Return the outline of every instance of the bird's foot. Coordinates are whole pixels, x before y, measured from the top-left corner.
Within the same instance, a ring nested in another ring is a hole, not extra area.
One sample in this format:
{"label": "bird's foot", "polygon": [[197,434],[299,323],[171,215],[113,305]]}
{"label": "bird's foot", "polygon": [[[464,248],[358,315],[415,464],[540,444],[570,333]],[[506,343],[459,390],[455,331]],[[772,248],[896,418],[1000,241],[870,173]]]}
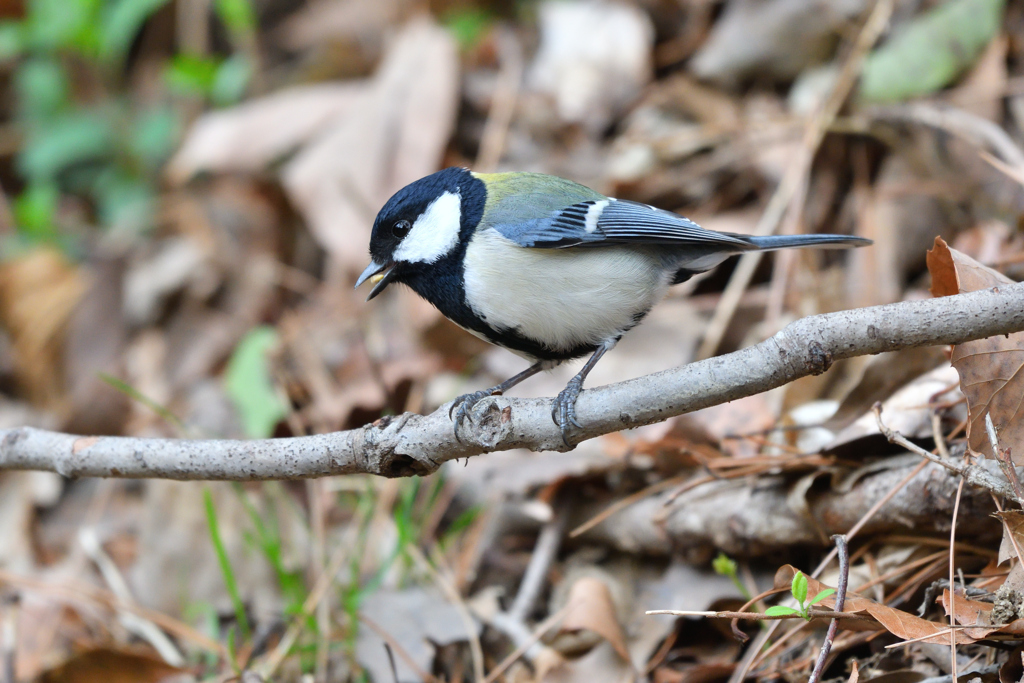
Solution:
{"label": "bird's foot", "polygon": [[454,421],[454,431],[456,439],[460,441],[459,434],[459,429],[464,420],[468,419],[472,422],[470,414],[474,406],[482,399],[492,396],[497,396],[502,394],[500,387],[494,387],[490,389],[482,390],[459,396],[453,402],[449,411],[449,417]]}
{"label": "bird's foot", "polygon": [[563,442],[569,449],[574,445],[569,441],[569,434],[571,427],[582,428],[582,426],[577,420],[575,406],[578,398],[582,390],[583,378],[578,375],[572,379],[553,401],[551,415],[554,422],[560,429]]}

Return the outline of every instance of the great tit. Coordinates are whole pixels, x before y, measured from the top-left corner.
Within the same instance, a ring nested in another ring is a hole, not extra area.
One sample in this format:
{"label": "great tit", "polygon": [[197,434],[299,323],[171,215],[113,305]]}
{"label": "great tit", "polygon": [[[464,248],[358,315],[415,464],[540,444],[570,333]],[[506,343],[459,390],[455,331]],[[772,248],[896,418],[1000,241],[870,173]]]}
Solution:
{"label": "great tit", "polygon": [[869,239],[837,235],[749,236],[710,231],[679,215],[644,204],[607,197],[580,184],[550,175],[523,172],[484,174],[461,168],[448,168],[411,183],[392,196],[376,216],[369,246],[371,262],[356,281],[356,288],[369,279],[374,285],[367,299],[371,300],[392,283],[406,284],[458,326],[533,362],[529,368],[492,388],[460,396],[453,403],[455,435],[475,404],[487,396],[498,395],[539,372],[587,354],[591,356],[552,403],[552,417],[568,446],[571,426],[579,427],[574,407],[588,373],[625,333],[639,323],[670,286],[716,266],[729,257],[749,251],[802,247],[847,248],[871,244]]}

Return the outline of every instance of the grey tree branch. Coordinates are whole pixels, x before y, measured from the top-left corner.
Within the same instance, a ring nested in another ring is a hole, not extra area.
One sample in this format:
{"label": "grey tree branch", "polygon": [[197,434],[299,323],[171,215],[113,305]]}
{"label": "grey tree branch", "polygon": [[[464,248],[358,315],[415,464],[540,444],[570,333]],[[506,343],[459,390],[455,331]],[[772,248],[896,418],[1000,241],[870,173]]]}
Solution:
{"label": "grey tree branch", "polygon": [[[455,439],[447,405],[426,416],[408,414],[385,418],[358,429],[315,436],[265,440],[192,440],[77,436],[25,427],[0,431],[0,469],[50,470],[71,477],[106,477],[243,480],[302,478],[358,473],[397,477],[434,472],[444,461],[496,451],[523,448],[539,451],[565,451],[559,431],[551,421],[549,400],[498,397],[480,402],[473,413],[473,424]],[[578,416],[584,427],[576,435],[581,440],[654,422],[772,389],[801,377],[824,372],[835,360],[925,345],[956,343],[1024,330],[1024,282],[993,289],[928,300],[906,302],[808,317],[795,322],[764,342],[730,354],[583,392],[578,403]]]}

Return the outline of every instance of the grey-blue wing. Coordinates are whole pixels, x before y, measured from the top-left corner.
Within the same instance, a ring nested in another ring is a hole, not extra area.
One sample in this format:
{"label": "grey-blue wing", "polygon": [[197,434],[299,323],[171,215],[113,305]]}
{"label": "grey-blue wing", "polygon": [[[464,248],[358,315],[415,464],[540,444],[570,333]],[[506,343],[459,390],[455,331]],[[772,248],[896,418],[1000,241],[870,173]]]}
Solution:
{"label": "grey-blue wing", "polygon": [[699,245],[736,253],[757,248],[751,242],[741,237],[707,230],[679,215],[643,204],[628,201],[607,199],[583,201],[555,212],[549,216],[514,224],[497,224],[493,226],[506,237],[525,247],[546,248],[558,248],[623,244]]}

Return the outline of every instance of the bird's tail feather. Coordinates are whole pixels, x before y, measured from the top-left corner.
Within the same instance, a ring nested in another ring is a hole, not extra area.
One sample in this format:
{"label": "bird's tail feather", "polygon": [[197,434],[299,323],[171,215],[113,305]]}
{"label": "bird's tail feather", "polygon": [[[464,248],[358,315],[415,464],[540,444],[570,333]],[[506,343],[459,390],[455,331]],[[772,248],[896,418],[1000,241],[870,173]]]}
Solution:
{"label": "bird's tail feather", "polygon": [[774,250],[788,248],[815,247],[829,249],[841,249],[866,246],[873,244],[871,240],[864,238],[841,235],[819,234],[809,235],[782,235],[760,236],[749,236],[745,238],[761,250]]}

